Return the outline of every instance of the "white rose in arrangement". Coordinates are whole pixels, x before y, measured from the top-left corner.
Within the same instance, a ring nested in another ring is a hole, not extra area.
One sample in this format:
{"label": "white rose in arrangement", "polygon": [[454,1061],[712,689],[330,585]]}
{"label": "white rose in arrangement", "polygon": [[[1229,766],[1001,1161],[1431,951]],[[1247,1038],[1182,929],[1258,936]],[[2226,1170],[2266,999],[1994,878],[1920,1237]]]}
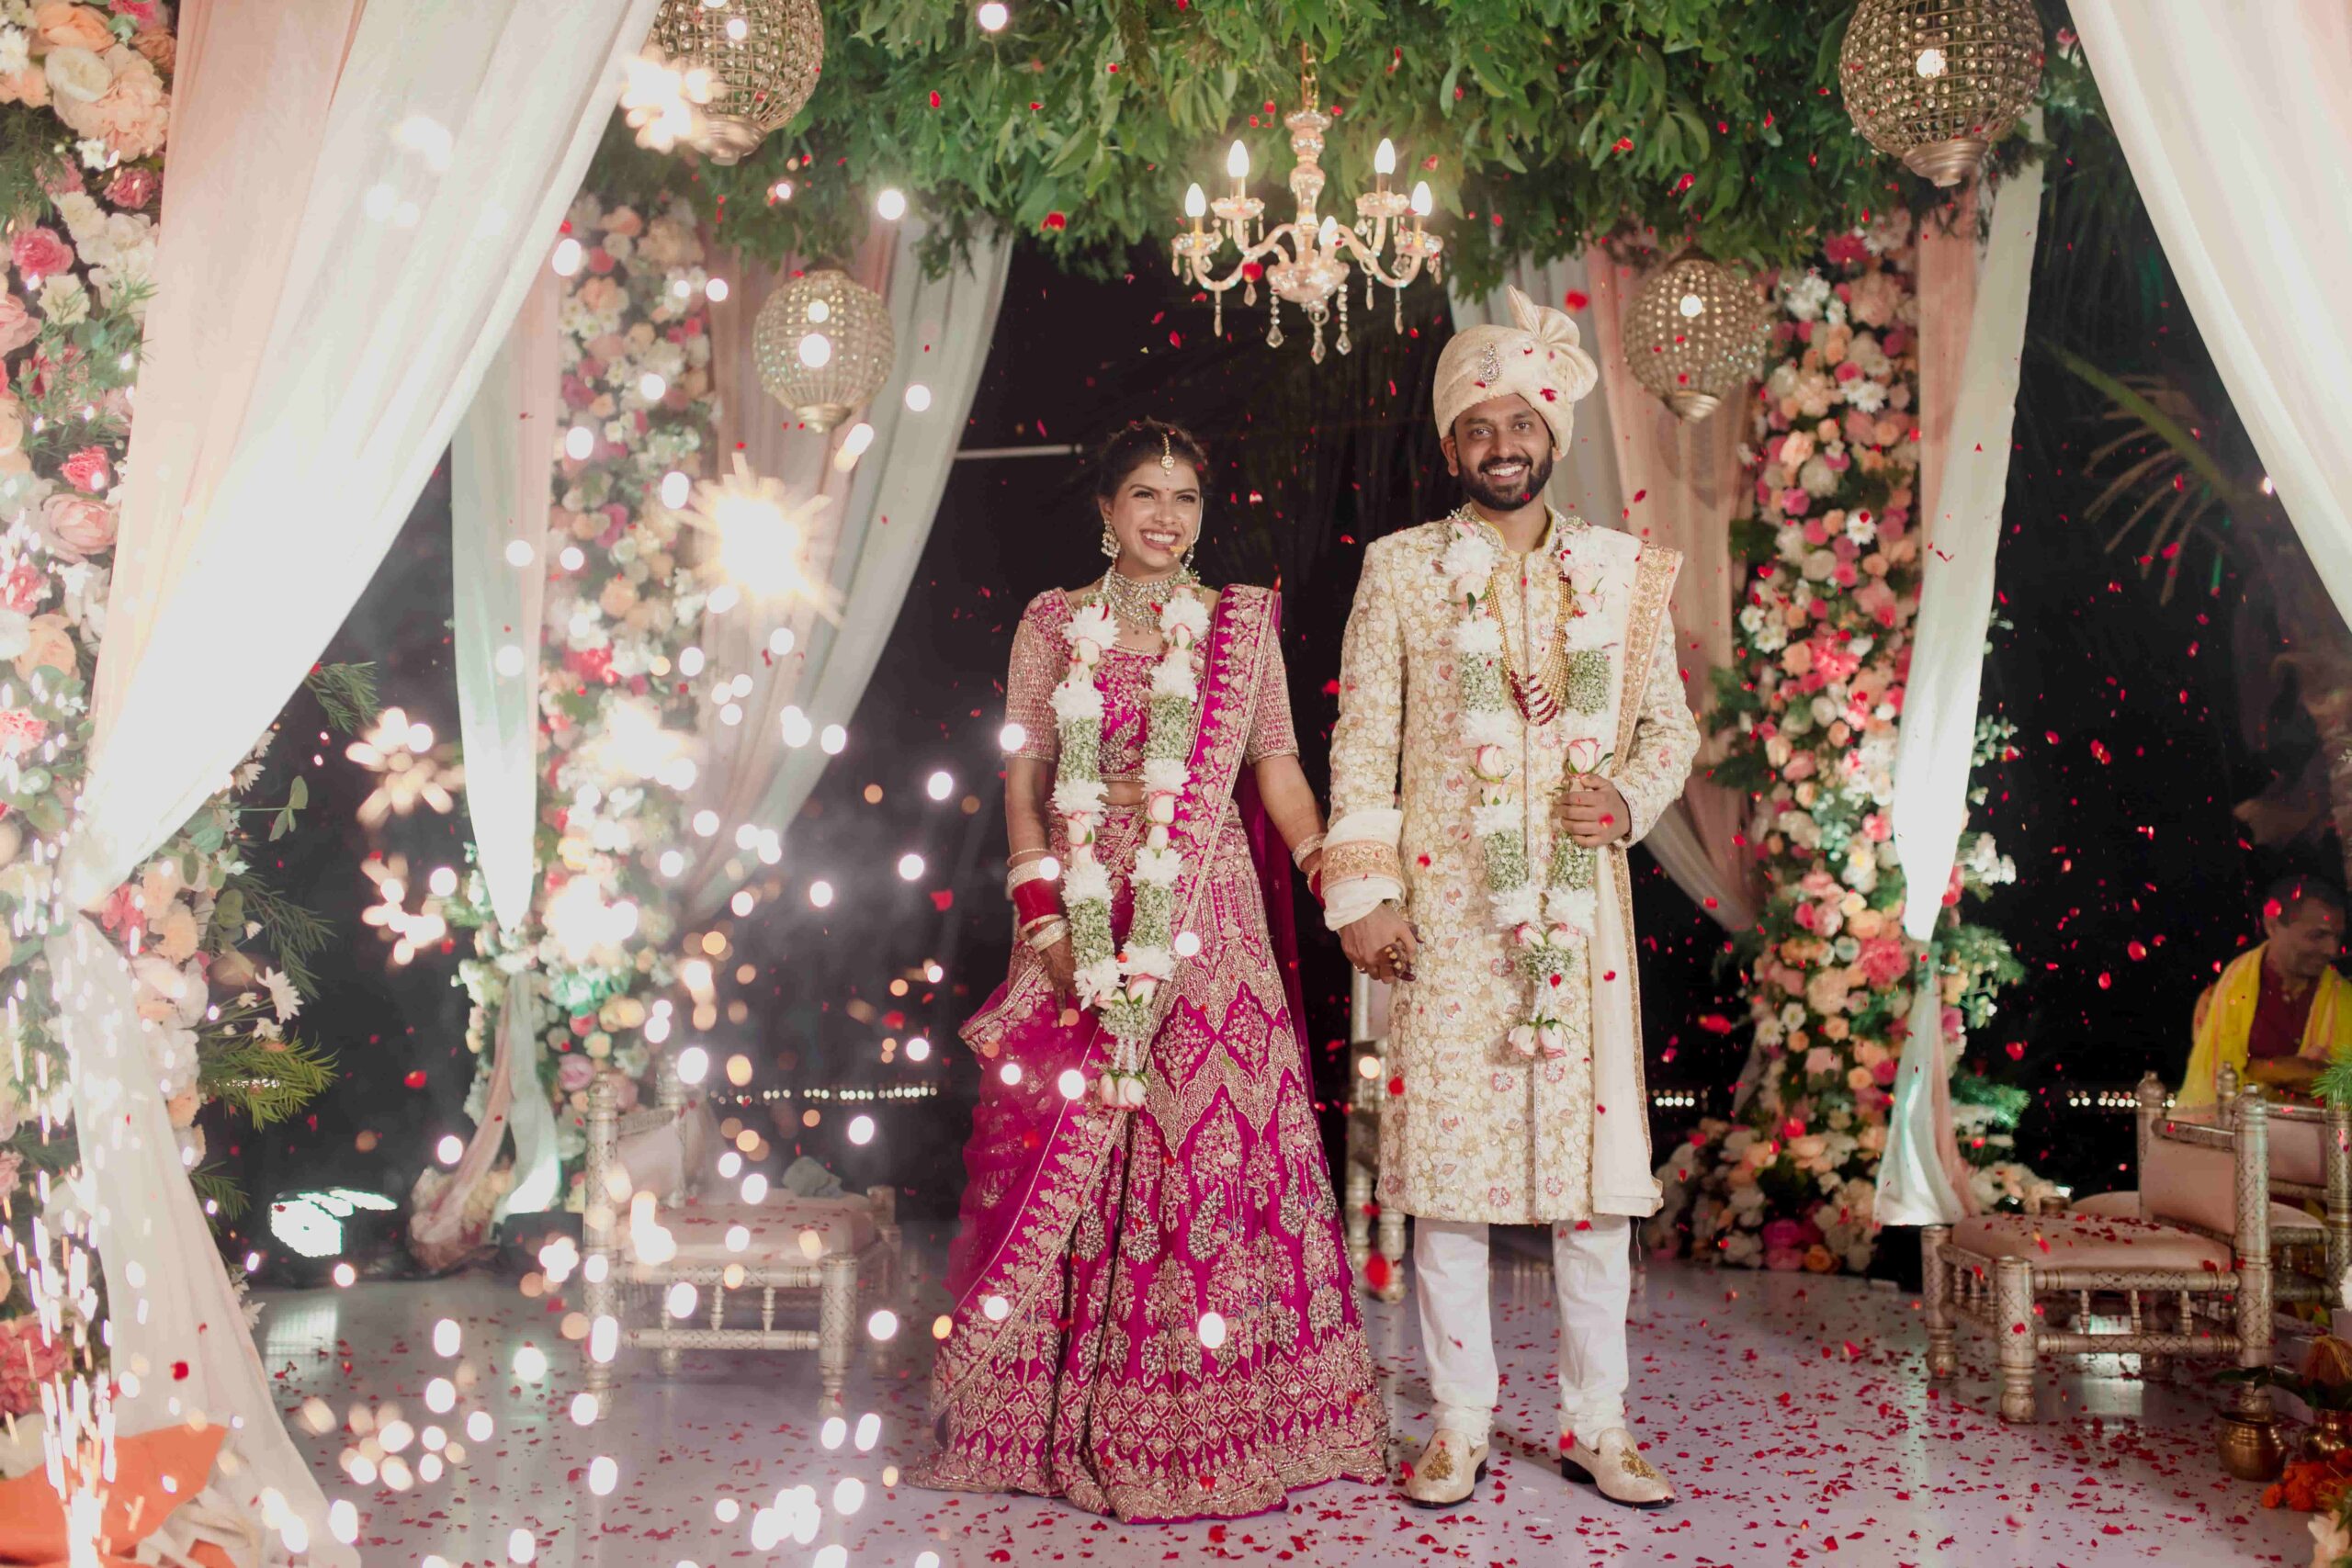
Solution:
{"label": "white rose in arrangement", "polygon": [[1831,285],[1816,271],[1809,269],[1802,276],[1792,279],[1784,276],[1781,285],[1782,306],[1789,315],[1800,321],[1820,320],[1825,304],[1832,298]]}
{"label": "white rose in arrangement", "polygon": [[44,278],[39,293],[39,304],[41,314],[55,324],[71,326],[88,320],[90,303],[88,293],[80,279],[69,272]]}
{"label": "white rose in arrangement", "polygon": [[1833,551],[1826,549],[1817,549],[1809,554],[1804,563],[1803,570],[1807,579],[1816,581],[1826,581],[1834,574],[1838,561]]}
{"label": "white rose in arrangement", "polygon": [[87,50],[76,47],[51,49],[44,62],[44,76],[53,96],[84,103],[94,103],[105,95],[113,83],[113,71],[100,56]]}
{"label": "white rose in arrangement", "polygon": [[1864,377],[1856,378],[1845,384],[1845,400],[1849,407],[1861,412],[1873,413],[1884,408],[1888,400],[1883,383]]}
{"label": "white rose in arrangement", "polygon": [[30,621],[28,616],[20,612],[0,609],[0,660],[13,660],[30,646]]}
{"label": "white rose in arrangement", "polygon": [[1816,455],[1806,461],[1800,469],[1798,477],[1800,487],[1814,497],[1826,497],[1838,489],[1838,478],[1825,457]]}

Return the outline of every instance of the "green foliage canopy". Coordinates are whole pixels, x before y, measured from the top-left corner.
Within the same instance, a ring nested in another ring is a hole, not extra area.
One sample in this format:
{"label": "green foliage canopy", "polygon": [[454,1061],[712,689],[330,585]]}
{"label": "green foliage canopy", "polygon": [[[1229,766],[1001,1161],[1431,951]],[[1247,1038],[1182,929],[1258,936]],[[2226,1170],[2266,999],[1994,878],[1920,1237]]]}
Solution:
{"label": "green foliage canopy", "polygon": [[1225,147],[1238,136],[1252,153],[1252,187],[1277,222],[1292,216],[1283,116],[1298,106],[1300,45],[1314,51],[1323,103],[1340,115],[1327,142],[1324,209],[1351,221],[1353,195],[1371,186],[1373,152],[1385,134],[1398,146],[1398,184],[1430,183],[1453,266],[1470,285],[1492,284],[1512,255],[1543,261],[1626,226],[1766,266],[1799,258],[1815,239],[1893,201],[1931,202],[1928,188],[1871,149],[1850,126],[1835,79],[1851,0],[1017,0],[1003,33],[984,33],[970,5],[931,0],[826,0],[827,57],[818,90],[797,120],[733,168],[638,149],[616,119],[591,184],[618,200],[683,190],[729,243],[756,256],[844,257],[864,230],[874,193],[896,185],[933,221],[933,261],[987,221],[1037,237],[1073,266],[1119,266],[1128,245],[1173,234],[1188,183],[1222,191]]}

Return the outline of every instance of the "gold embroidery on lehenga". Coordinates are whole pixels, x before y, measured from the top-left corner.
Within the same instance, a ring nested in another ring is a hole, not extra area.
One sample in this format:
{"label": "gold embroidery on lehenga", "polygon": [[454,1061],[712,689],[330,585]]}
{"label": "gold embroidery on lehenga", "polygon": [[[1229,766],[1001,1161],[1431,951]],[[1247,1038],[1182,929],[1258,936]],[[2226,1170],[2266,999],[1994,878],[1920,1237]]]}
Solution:
{"label": "gold embroidery on lehenga", "polygon": [[[943,1446],[908,1473],[925,1486],[1058,1495],[1082,1507],[1134,1520],[1248,1515],[1278,1505],[1286,1491],[1338,1478],[1384,1479],[1386,1424],[1363,1331],[1347,1309],[1349,1280],[1310,1103],[1238,821],[1229,806],[1179,825],[1183,853],[1201,868],[1182,928],[1216,931],[1224,964],[1184,964],[1153,1049],[1153,1098],[1142,1114],[1114,1118],[1087,1104],[1071,1108],[1066,1136],[985,1288],[1005,1297],[1012,1311],[999,1323],[965,1300],[935,1368],[934,1404]],[[1270,604],[1237,594],[1232,647],[1238,668],[1272,657]],[[1245,723],[1200,738],[1228,784]],[[1203,1343],[1202,1311],[1226,1317],[1223,1343]],[[1307,1301],[1306,1333],[1291,1300]]]}

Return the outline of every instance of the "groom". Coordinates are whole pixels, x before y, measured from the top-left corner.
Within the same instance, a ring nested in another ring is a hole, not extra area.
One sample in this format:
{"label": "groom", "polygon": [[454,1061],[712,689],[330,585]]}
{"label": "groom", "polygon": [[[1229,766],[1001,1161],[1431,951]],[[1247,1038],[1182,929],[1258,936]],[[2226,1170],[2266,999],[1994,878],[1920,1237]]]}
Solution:
{"label": "groom", "polygon": [[1410,1500],[1431,1507],[1464,1502],[1484,1473],[1498,1385],[1487,1298],[1489,1224],[1549,1224],[1560,1314],[1563,1473],[1633,1507],[1662,1507],[1675,1496],[1625,1426],[1631,1220],[1657,1210],[1642,1077],[1636,966],[1624,852],[1680,793],[1700,739],[1678,675],[1668,609],[1679,556],[1549,509],[1544,489],[1570,436],[1573,405],[1598,379],[1571,320],[1510,290],[1516,326],[1477,326],[1453,338],[1439,362],[1434,400],[1444,455],[1466,501],[1452,516],[1385,537],[1369,548],[1344,641],[1322,881],[1327,917],[1357,968],[1401,984],[1391,1018],[1392,1087],[1382,1122],[1379,1200],[1415,1216],[1417,1296],[1438,1427],[1406,1481]]}

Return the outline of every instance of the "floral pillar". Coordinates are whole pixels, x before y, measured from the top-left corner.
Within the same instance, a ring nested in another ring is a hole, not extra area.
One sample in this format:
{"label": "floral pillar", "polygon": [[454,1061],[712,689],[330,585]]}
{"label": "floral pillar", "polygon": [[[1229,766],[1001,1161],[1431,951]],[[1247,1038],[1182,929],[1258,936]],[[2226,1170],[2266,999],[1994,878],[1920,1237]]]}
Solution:
{"label": "floral pillar", "polygon": [[[1781,276],[1774,293],[1780,312],[1741,457],[1754,482],[1748,515],[1734,529],[1733,552],[1747,567],[1733,666],[1719,674],[1719,712],[1729,750],[1713,782],[1747,793],[1755,809],[1747,839],[1766,874],[1766,905],[1747,946],[1747,990],[1756,1050],[1732,1121],[1706,1120],[1660,1168],[1668,1197],[1650,1236],[1736,1264],[1826,1271],[1867,1269],[1874,1247],[1873,1191],[1918,950],[1903,934],[1904,886],[1892,842],[1894,758],[1920,583],[1917,299],[1912,218],[1897,210],[1826,243],[1815,265]],[[1958,1065],[1968,1030],[1990,1020],[1996,993],[2019,972],[2000,937],[1958,918],[1962,894],[2012,879],[2014,868],[1979,834],[1940,898],[1949,907],[1940,936],[1945,1027]],[[1999,1157],[2026,1096],[1965,1075],[1954,1085],[1962,1138],[1984,1206],[2019,1196],[2031,1174]],[[1980,728],[1979,763],[2005,752],[2008,728],[1994,720]]]}

